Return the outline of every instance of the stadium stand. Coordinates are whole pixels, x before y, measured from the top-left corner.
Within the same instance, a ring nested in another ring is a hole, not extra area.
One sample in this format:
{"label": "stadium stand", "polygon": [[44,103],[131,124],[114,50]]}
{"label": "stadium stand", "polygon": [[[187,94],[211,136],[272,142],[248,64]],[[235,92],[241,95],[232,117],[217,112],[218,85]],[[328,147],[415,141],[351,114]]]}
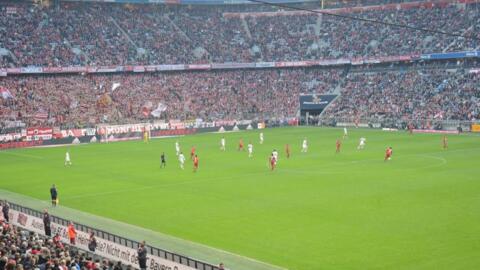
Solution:
{"label": "stadium stand", "polygon": [[134,269],[130,266],[125,266],[120,263],[111,261],[104,259],[94,259],[87,253],[70,246],[55,242],[51,239],[46,238],[12,225],[0,220],[0,270],[37,270],[41,269],[48,270],[76,270],[80,269],[85,270],[94,270],[107,269],[111,270]]}
{"label": "stadium stand", "polygon": [[[209,9],[183,6],[98,4],[64,3],[58,8],[24,4],[2,3],[0,20],[0,46],[3,57],[0,63],[2,67],[27,66],[125,65],[130,64],[184,64],[188,63],[308,60],[326,58],[414,54],[478,49],[480,44],[471,39],[410,31],[403,28],[371,24],[328,16],[295,11],[267,12],[252,12],[250,7],[227,8],[218,7]],[[334,11],[364,18],[400,23],[476,37],[480,35],[480,15],[478,3],[462,4],[415,5],[399,9],[394,6],[388,6],[381,10],[359,10],[346,9]]]}

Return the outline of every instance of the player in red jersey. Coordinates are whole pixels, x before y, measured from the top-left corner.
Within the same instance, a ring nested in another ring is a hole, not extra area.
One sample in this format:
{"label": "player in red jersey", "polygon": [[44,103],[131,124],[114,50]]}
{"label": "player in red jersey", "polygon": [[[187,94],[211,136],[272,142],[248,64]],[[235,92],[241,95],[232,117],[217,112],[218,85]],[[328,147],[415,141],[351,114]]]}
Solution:
{"label": "player in red jersey", "polygon": [[193,160],[193,164],[194,166],[193,170],[195,173],[198,169],[199,164],[199,160],[197,155],[195,155]]}
{"label": "player in red jersey", "polygon": [[289,144],[286,144],[285,147],[286,154],[287,160],[290,156],[290,148]]}
{"label": "player in red jersey", "polygon": [[240,138],[239,143],[238,151],[242,151],[240,150],[244,151],[244,145],[243,138]]}
{"label": "player in red jersey", "polygon": [[392,147],[388,147],[386,150],[385,157],[384,161],[390,160],[393,152]]}
{"label": "player in red jersey", "polygon": [[196,150],[195,146],[194,145],[191,149],[190,161],[191,160],[194,158]]}
{"label": "player in red jersey", "polygon": [[276,165],[276,159],[273,153],[272,153],[270,157],[269,156],[270,165],[272,172],[275,169]]}
{"label": "player in red jersey", "polygon": [[442,140],[443,144],[443,149],[448,149],[448,139],[446,135],[444,135]]}
{"label": "player in red jersey", "polygon": [[408,125],[408,129],[410,134],[413,134],[413,131],[414,127],[412,123],[409,123]]}
{"label": "player in red jersey", "polygon": [[342,144],[340,139],[337,139],[336,144],[336,153],[340,153],[341,148],[341,144]]}

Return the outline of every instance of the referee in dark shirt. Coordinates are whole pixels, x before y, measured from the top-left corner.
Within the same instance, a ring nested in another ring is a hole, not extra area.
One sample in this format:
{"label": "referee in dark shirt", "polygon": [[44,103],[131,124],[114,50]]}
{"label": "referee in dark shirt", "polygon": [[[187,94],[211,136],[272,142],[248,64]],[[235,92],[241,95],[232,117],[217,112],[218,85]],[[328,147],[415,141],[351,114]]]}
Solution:
{"label": "referee in dark shirt", "polygon": [[57,190],[55,186],[55,184],[53,184],[50,190],[51,199],[52,203],[52,207],[53,206],[55,207],[57,204],[58,194]]}

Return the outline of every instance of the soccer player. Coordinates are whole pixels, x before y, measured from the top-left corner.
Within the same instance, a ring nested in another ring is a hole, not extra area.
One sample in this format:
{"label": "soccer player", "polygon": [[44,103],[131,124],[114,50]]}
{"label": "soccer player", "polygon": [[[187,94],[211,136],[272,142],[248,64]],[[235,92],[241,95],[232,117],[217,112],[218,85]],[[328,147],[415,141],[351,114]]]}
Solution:
{"label": "soccer player", "polygon": [[225,137],[222,137],[221,140],[220,145],[221,145],[220,149],[223,151],[227,150],[226,149],[225,144],[226,146],[226,142]]}
{"label": "soccer player", "polygon": [[178,141],[175,142],[176,155],[179,156],[180,152],[180,146]]}
{"label": "soccer player", "polygon": [[195,155],[193,162],[194,167],[193,170],[195,172],[198,170],[199,160],[197,155]]}
{"label": "soccer player", "polygon": [[448,139],[446,135],[444,135],[442,140],[443,144],[443,149],[448,149]]}
{"label": "soccer player", "polygon": [[340,139],[337,139],[336,144],[336,153],[340,153],[341,148],[341,144],[342,144]]}
{"label": "soccer player", "polygon": [[260,137],[260,144],[263,144],[264,140],[264,135],[262,131],[259,135]]}
{"label": "soccer player", "polygon": [[278,160],[278,152],[275,148],[272,153],[273,157],[274,155],[275,161],[276,163]]}
{"label": "soccer player", "polygon": [[285,149],[287,160],[290,156],[290,148],[289,144],[287,144],[285,145]]}
{"label": "soccer player", "polygon": [[362,137],[361,136],[359,143],[359,145],[357,147],[358,150],[364,149],[364,147],[366,143],[366,138]]}
{"label": "soccer player", "polygon": [[307,140],[305,137],[302,144],[302,148],[301,152],[303,153],[306,153],[308,150],[308,145]]}
{"label": "soccer player", "polygon": [[161,157],[161,163],[160,167],[163,168],[167,167],[166,166],[166,160],[164,152],[162,152]]}
{"label": "soccer player", "polygon": [[243,152],[244,150],[244,145],[243,138],[240,138],[239,143],[238,151],[242,150]]}
{"label": "soccer player", "polygon": [[388,147],[386,150],[385,157],[384,161],[390,160],[393,153],[392,147]]}
{"label": "soccer player", "polygon": [[272,172],[275,169],[276,165],[276,159],[273,154],[273,152],[269,158],[271,170]]}
{"label": "soccer player", "polygon": [[192,160],[194,158],[196,149],[194,145],[191,149],[190,160]]}
{"label": "soccer player", "polygon": [[253,145],[250,141],[248,145],[247,144],[248,152],[248,157],[250,157],[250,159],[253,155]]}
{"label": "soccer player", "polygon": [[343,138],[344,139],[348,138],[348,132],[346,127],[344,127],[344,131]]}
{"label": "soccer player", "polygon": [[71,165],[72,165],[72,163],[70,157],[69,151],[68,149],[65,155],[65,161],[64,166]]}
{"label": "soccer player", "polygon": [[180,162],[180,168],[183,170],[184,169],[185,157],[181,151],[178,156],[179,164]]}
{"label": "soccer player", "polygon": [[409,123],[408,126],[409,134],[413,134],[413,131],[414,127],[412,123]]}

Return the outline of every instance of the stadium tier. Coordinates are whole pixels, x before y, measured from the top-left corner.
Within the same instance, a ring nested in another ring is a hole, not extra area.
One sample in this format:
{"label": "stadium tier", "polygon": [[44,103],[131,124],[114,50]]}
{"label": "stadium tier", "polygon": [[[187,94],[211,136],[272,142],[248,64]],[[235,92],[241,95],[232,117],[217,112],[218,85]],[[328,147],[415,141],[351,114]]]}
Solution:
{"label": "stadium tier", "polygon": [[[341,96],[325,111],[325,117],[389,119],[423,119],[474,120],[480,118],[480,95],[478,90],[480,75],[463,69],[447,69],[393,70],[388,72],[356,71],[347,72],[343,69],[299,68],[279,69],[160,73],[101,75],[84,75],[8,76],[0,81],[2,85],[14,98],[4,99],[0,106],[0,115],[3,120],[20,120],[31,126],[41,124],[82,127],[93,126],[97,123],[129,123],[158,119],[151,113],[161,104],[166,105],[160,119],[262,119],[296,117],[298,112],[298,97],[300,93],[312,93],[323,94],[338,91]],[[120,85],[112,91],[113,84]]]}
{"label": "stadium tier", "polygon": [[465,1],[461,4],[445,0],[434,5],[422,3],[386,6],[382,8],[355,10],[351,9],[327,10],[331,12],[368,19],[402,24],[473,37],[472,39],[418,31],[392,26],[386,26],[324,15],[293,11],[284,11],[273,14],[252,11],[252,7],[199,7],[154,5],[88,4],[70,2],[51,7],[9,2],[1,4],[0,29],[0,41],[1,67],[40,66],[62,66],[154,64],[172,64],[307,60],[348,57],[401,55],[440,52],[474,50],[479,48],[480,18],[479,7],[475,0]]}

